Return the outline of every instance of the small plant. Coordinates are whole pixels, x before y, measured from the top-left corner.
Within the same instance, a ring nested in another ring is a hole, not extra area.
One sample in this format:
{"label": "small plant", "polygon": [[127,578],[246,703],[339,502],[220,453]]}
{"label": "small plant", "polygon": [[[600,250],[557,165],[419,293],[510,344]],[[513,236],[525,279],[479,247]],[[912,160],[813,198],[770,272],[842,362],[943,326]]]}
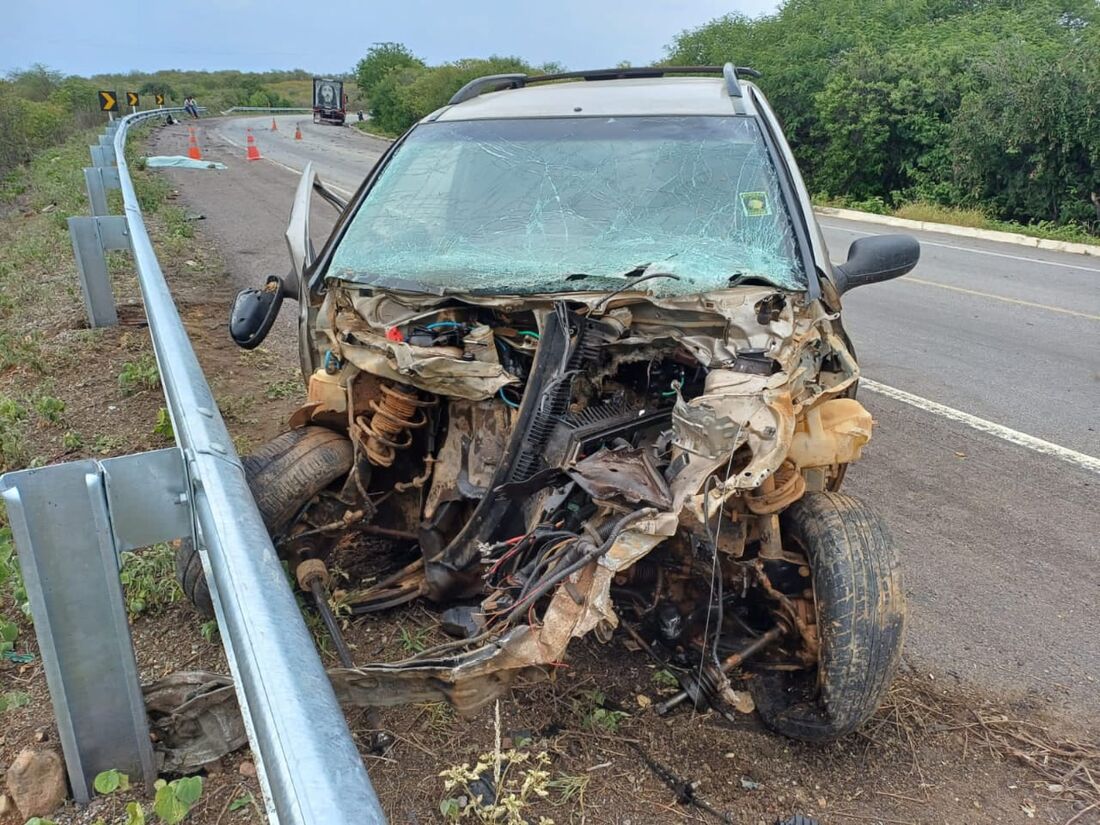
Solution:
{"label": "small plant", "polygon": [[139,552],[123,552],[120,572],[127,608],[131,618],[150,611],[156,613],[181,599],[182,592],[174,573],[174,550],[167,544],[159,544]]}
{"label": "small plant", "polygon": [[30,703],[30,696],[26,693],[22,691],[8,691],[0,694],[0,714],[11,709],[22,707]]}
{"label": "small plant", "polygon": [[27,414],[26,409],[15,400],[4,396],[0,396],[0,472],[26,464],[27,458],[26,446],[24,438],[24,424]]}
{"label": "small plant", "polygon": [[125,791],[129,789],[130,785],[130,781],[128,775],[112,768],[111,770],[100,772],[94,779],[93,785],[97,793],[105,796],[120,790]]}
{"label": "small plant", "polygon": [[247,792],[243,795],[238,797],[231,801],[228,807],[228,812],[234,812],[242,809],[250,805],[255,806],[256,804],[254,796],[251,792]]}
{"label": "small plant", "polygon": [[26,590],[18,560],[15,554],[10,527],[2,526],[0,530],[0,586],[5,586],[16,605],[25,616],[30,617],[30,609]]}
{"label": "small plant", "polygon": [[675,675],[670,671],[666,669],[661,669],[654,672],[651,677],[651,680],[656,687],[663,689],[674,689],[679,687],[679,683]]}
{"label": "small plant", "polygon": [[91,450],[97,454],[104,455],[114,452],[122,448],[123,444],[122,440],[115,436],[101,435],[96,437],[91,446]]}
{"label": "small plant", "polygon": [[65,432],[62,438],[62,445],[66,452],[70,452],[78,450],[83,447],[83,439],[79,433],[72,430]]}
{"label": "small plant", "polygon": [[557,778],[548,782],[547,787],[552,790],[558,791],[559,797],[557,801],[558,805],[575,804],[583,813],[584,805],[584,796],[591,778],[589,774],[560,774]]}
{"label": "small plant", "polygon": [[14,623],[0,616],[0,653],[13,650],[15,640],[19,634],[19,627]]}
{"label": "small plant", "polygon": [[526,825],[535,821],[540,825],[553,825],[553,819],[542,816],[532,820],[529,809],[535,801],[549,796],[549,758],[544,751],[533,757],[526,751],[509,750],[497,754],[489,753],[481,755],[473,767],[466,763],[446,769],[439,774],[444,780],[444,790],[448,795],[440,801],[439,810],[446,822],[457,823],[464,818],[489,825]]}
{"label": "small plant", "polygon": [[429,636],[432,628],[416,628],[410,631],[407,627],[402,626],[399,631],[400,637],[400,643],[403,650],[410,654],[414,654],[419,653],[426,649],[428,636]]}
{"label": "small plant", "polygon": [[125,395],[131,395],[139,391],[156,389],[159,385],[159,373],[154,356],[145,353],[136,360],[124,364],[118,378],[119,387]]}
{"label": "small plant", "polygon": [[623,720],[630,716],[626,711],[609,709],[605,705],[607,698],[599,689],[583,692],[583,702],[574,701],[574,708],[581,716],[581,722],[583,727],[594,732],[601,732],[609,734],[617,734]]}
{"label": "small plant", "polygon": [[424,716],[423,728],[434,733],[440,733],[449,728],[455,718],[454,708],[447,702],[431,702],[418,705]]}
{"label": "small plant", "polygon": [[191,809],[202,795],[202,777],[195,776],[177,779],[169,782],[159,778],[155,784],[154,812],[166,825],[175,825],[187,817]]}
{"label": "small plant", "polygon": [[52,424],[57,424],[61,422],[63,414],[66,408],[65,402],[58,398],[47,395],[43,395],[38,397],[34,402],[34,407],[39,416],[46,421]]}
{"label": "small plant", "polygon": [[277,400],[297,397],[303,394],[303,387],[301,382],[297,379],[284,379],[276,381],[269,382],[264,391],[264,396],[269,400]]}
{"label": "small plant", "polygon": [[153,429],[153,433],[162,437],[168,440],[174,440],[174,432],[171,419],[165,406],[158,409],[156,424]]}
{"label": "small plant", "polygon": [[220,633],[216,619],[211,619],[201,624],[200,629],[200,634],[204,640],[213,645],[215,637]]}

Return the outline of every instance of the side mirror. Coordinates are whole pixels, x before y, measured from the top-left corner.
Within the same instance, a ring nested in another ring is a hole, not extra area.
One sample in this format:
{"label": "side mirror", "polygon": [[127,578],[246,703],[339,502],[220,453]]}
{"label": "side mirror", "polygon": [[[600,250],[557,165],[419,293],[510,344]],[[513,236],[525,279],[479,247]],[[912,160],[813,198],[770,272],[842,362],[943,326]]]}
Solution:
{"label": "side mirror", "polygon": [[230,336],[237,345],[245,349],[252,349],[258,346],[267,336],[280,310],[284,296],[285,288],[282,280],[279,276],[271,275],[260,289],[251,288],[240,291],[236,297],[231,310],[229,326]]}
{"label": "side mirror", "polygon": [[916,239],[908,235],[894,234],[861,238],[851,243],[846,263],[834,267],[834,281],[840,294],[859,286],[897,278],[911,271],[919,261],[920,247]]}

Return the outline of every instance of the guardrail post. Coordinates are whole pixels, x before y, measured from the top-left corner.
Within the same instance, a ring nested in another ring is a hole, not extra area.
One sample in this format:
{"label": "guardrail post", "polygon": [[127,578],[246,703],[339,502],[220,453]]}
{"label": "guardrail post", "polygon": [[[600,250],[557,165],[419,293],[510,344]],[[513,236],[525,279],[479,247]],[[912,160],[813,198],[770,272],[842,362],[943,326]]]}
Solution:
{"label": "guardrail post", "polygon": [[157,774],[119,575],[119,553],[192,534],[186,479],[179,449],[169,449],[100,461],[86,460],[0,475],[0,490],[11,524],[74,798],[83,804],[90,800],[93,780],[98,773],[113,768],[142,779],[150,791]]}
{"label": "guardrail post", "polygon": [[[67,219],[89,324],[92,328],[117,325],[118,318],[105,255],[107,250],[130,250],[129,235],[125,220],[122,216],[75,216]],[[105,196],[102,205],[106,212]]]}
{"label": "guardrail post", "polygon": [[93,216],[109,216],[106,193],[109,190],[120,188],[118,172],[117,167],[103,167],[93,166],[84,168],[86,187]]}

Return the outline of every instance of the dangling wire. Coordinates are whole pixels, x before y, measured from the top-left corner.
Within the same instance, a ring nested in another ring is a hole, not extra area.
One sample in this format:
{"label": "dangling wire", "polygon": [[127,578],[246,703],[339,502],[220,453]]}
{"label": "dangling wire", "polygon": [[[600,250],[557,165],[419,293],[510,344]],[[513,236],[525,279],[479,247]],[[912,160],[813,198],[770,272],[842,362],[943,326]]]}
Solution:
{"label": "dangling wire", "polygon": [[[698,684],[702,684],[702,677],[705,659],[707,655],[711,610],[714,600],[716,586],[719,593],[719,614],[712,651],[716,665],[720,666],[718,655],[718,647],[723,619],[722,590],[718,560],[718,541],[720,537],[722,525],[723,507],[719,505],[716,529],[711,532],[709,510],[709,496],[711,491],[718,483],[715,475],[710,475],[703,486],[703,504],[704,522],[712,554],[711,577],[703,640],[696,679]],[[732,467],[733,451],[731,451],[724,476],[728,480]],[[693,704],[693,715],[695,710]]]}

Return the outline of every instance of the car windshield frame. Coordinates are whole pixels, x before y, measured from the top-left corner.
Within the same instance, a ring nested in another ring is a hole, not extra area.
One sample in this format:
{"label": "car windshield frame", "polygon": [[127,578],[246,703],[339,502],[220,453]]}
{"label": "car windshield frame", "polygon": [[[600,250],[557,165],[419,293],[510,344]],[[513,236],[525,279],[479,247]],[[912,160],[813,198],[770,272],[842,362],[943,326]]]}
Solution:
{"label": "car windshield frame", "polygon": [[[770,176],[769,197],[773,202],[771,208],[782,223],[788,261],[797,268],[798,283],[780,282],[764,273],[747,272],[740,279],[734,271],[726,281],[678,288],[673,280],[659,278],[649,281],[646,290],[655,294],[697,294],[730,288],[742,283],[764,283],[789,292],[804,293],[812,300],[819,294],[819,275],[808,247],[808,227],[788,169],[776,147],[776,139],[765,120],[758,114],[732,113],[728,115],[700,114],[656,114],[605,116],[571,116],[436,120],[433,116],[417,123],[391,145],[367,175],[315,261],[309,276],[311,287],[322,293],[331,279],[352,287],[386,289],[425,294],[550,294],[601,292],[617,289],[641,272],[662,273],[669,268],[645,259],[634,261],[612,277],[600,275],[556,285],[552,288],[516,288],[504,278],[501,283],[474,287],[427,282],[401,274],[381,272],[358,272],[352,277],[332,272],[333,262],[364,207],[409,141],[424,130],[439,126],[490,125],[522,123],[526,126],[552,120],[559,124],[576,121],[628,121],[640,119],[676,121],[705,121],[713,125],[718,121],[736,121],[751,124],[754,132],[751,138],[752,152],[760,152],[756,160]],[[729,191],[731,201],[739,202],[738,191]]]}

